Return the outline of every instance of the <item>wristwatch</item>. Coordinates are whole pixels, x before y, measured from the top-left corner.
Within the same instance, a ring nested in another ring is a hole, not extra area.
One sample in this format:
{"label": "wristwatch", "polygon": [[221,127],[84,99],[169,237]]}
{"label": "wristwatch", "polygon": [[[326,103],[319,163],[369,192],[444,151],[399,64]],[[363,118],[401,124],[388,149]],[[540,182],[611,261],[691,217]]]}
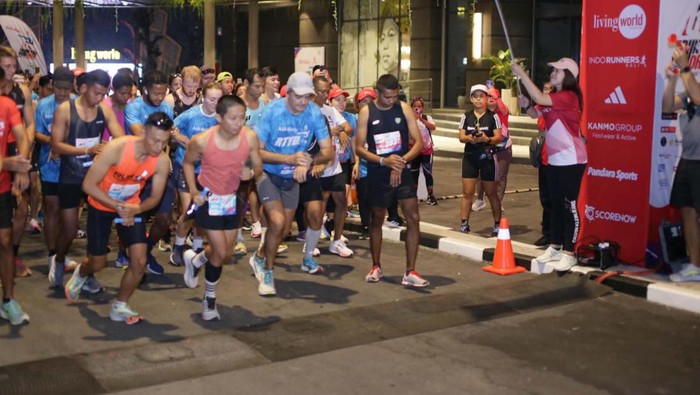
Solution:
{"label": "wristwatch", "polygon": [[681,73],[685,73],[690,72],[692,71],[690,67],[688,66],[685,67],[681,69]]}

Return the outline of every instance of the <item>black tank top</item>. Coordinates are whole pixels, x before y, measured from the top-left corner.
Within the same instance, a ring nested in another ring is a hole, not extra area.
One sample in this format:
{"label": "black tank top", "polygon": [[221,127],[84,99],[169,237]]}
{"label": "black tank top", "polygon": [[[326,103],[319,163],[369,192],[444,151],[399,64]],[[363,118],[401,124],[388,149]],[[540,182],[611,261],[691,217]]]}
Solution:
{"label": "black tank top", "polygon": [[[369,102],[369,115],[367,129],[367,142],[369,151],[383,157],[387,157],[393,154],[402,156],[409,151],[408,146],[409,138],[408,125],[402,109],[400,102],[395,103],[389,110],[381,110],[377,108],[374,102]],[[380,168],[380,164],[368,162],[368,167]]]}
{"label": "black tank top", "polygon": [[16,104],[21,116],[22,121],[24,122],[24,107],[26,102],[26,98],[25,98],[22,90],[18,85],[14,85],[12,90],[9,95],[13,100]]}
{"label": "black tank top", "polygon": [[194,101],[189,105],[185,104],[176,92],[177,91],[173,91],[172,93],[174,101],[173,113],[175,118],[187,110],[199,104],[201,98],[198,92]]}
{"label": "black tank top", "polygon": [[[84,149],[94,146],[100,143],[100,139],[105,127],[105,118],[100,106],[97,109],[97,115],[93,121],[87,122],[81,119],[77,112],[75,99],[70,101],[70,120],[68,134],[65,143]],[[60,183],[67,184],[81,184],[89,168],[92,164],[93,160],[92,156],[88,155],[62,155],[60,166]]]}

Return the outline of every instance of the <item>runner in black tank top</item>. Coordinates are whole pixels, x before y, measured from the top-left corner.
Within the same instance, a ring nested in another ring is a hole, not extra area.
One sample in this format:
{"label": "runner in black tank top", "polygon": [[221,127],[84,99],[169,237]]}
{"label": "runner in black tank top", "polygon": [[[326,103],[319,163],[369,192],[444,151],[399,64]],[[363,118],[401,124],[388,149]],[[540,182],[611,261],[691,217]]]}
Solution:
{"label": "runner in black tank top", "polygon": [[172,94],[174,100],[173,113],[175,118],[187,110],[201,103],[201,97],[198,92],[194,101],[190,104],[185,104],[176,92],[174,91]]}
{"label": "runner in black tank top", "polygon": [[[65,142],[79,148],[88,149],[99,144],[102,133],[105,127],[105,118],[103,113],[101,107],[97,106],[97,115],[94,120],[88,122],[80,118],[76,108],[75,100],[70,100],[70,125]],[[92,156],[86,154],[82,155],[61,155],[60,178],[60,183],[65,184],[81,184],[92,162]]]}

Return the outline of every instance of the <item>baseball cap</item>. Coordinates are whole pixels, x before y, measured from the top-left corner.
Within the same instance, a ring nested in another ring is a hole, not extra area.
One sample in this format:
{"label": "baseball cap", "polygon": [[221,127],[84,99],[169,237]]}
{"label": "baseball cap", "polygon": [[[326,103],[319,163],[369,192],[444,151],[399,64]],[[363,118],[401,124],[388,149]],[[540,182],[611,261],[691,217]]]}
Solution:
{"label": "baseball cap", "polygon": [[568,70],[573,74],[574,78],[577,78],[579,73],[579,68],[577,64],[573,59],[564,57],[559,60],[555,62],[550,62],[546,64],[557,69]]}
{"label": "baseball cap", "polygon": [[296,95],[303,96],[315,94],[313,83],[311,77],[308,73],[304,72],[296,72],[291,74],[287,82],[287,88],[288,92],[293,91]]}
{"label": "baseball cap", "polygon": [[68,67],[62,66],[58,66],[54,71],[53,76],[54,82],[54,86],[60,88],[72,88],[74,80],[74,73]]}
{"label": "baseball cap", "polygon": [[281,87],[279,93],[281,97],[286,97],[287,95],[287,85],[285,85]]}
{"label": "baseball cap", "polygon": [[361,90],[356,94],[356,101],[360,102],[359,101],[363,100],[368,97],[371,97],[372,99],[376,99],[376,94],[374,90],[369,88],[365,88]]}
{"label": "baseball cap", "polygon": [[83,68],[79,67],[76,67],[76,68],[72,70],[74,76],[77,77],[85,73],[86,72]]}
{"label": "baseball cap", "polygon": [[481,91],[485,93],[486,94],[488,94],[488,88],[483,84],[477,84],[470,87],[470,95],[474,94],[477,91]]}
{"label": "baseball cap", "polygon": [[216,82],[220,82],[224,80],[225,79],[233,79],[233,77],[231,73],[229,72],[220,72],[217,77]]}
{"label": "baseball cap", "polygon": [[329,93],[329,99],[331,100],[339,96],[344,95],[345,97],[349,97],[349,93],[348,92],[336,87],[337,88],[332,88]]}

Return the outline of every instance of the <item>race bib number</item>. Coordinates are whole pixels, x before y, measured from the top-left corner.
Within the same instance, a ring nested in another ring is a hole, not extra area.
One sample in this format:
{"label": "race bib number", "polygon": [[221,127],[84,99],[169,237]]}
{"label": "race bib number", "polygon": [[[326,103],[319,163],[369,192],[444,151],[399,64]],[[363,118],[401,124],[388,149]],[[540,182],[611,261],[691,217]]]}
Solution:
{"label": "race bib number", "polygon": [[208,199],[208,212],[210,216],[228,216],[236,214],[236,194],[223,195],[211,194]]}
{"label": "race bib number", "polygon": [[138,193],[140,188],[140,184],[113,184],[107,193],[112,198],[118,201],[126,201]]}
{"label": "race bib number", "polygon": [[399,151],[401,148],[402,143],[401,136],[399,131],[395,131],[386,133],[374,135],[375,146],[377,155],[383,155],[388,154]]}
{"label": "race bib number", "polygon": [[[100,139],[99,135],[98,137],[90,138],[76,138],[76,142],[75,146],[78,148],[83,149],[90,148],[99,144],[100,140]],[[86,158],[88,158],[91,156],[89,155],[80,155],[77,157],[82,159]]]}

